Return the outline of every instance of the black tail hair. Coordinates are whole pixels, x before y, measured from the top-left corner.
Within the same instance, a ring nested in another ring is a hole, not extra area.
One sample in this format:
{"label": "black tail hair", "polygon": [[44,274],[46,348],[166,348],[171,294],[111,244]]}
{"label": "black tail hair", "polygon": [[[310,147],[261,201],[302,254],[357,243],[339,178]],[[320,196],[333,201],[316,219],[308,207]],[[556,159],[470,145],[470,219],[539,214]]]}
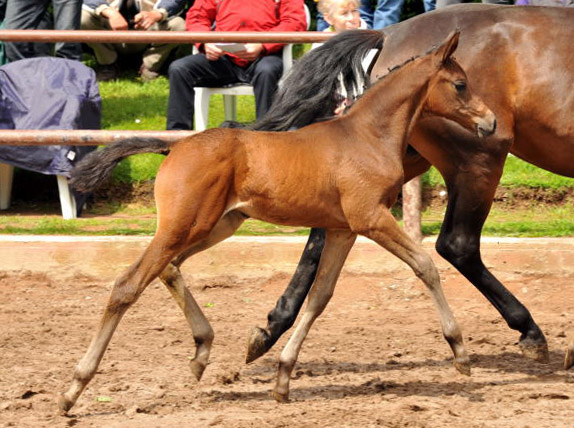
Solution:
{"label": "black tail hair", "polygon": [[373,30],[353,30],[344,32],[330,39],[322,45],[304,55],[300,60],[296,62],[283,82],[279,91],[276,95],[270,109],[263,118],[251,126],[252,130],[271,131],[283,131],[308,125],[319,120],[331,117],[336,107],[335,95],[338,89],[341,74],[347,93],[353,93],[353,88],[356,84],[356,74],[359,73],[364,81],[368,81],[361,65],[361,61],[370,49],[381,49],[384,41],[384,33]]}
{"label": "black tail hair", "polygon": [[83,158],[72,170],[70,184],[76,191],[85,192],[91,191],[107,179],[111,174],[115,166],[123,159],[134,154],[145,153],[154,153],[167,154],[169,151],[169,144],[162,140],[154,138],[140,138],[137,137],[120,140],[100,150],[92,152]]}

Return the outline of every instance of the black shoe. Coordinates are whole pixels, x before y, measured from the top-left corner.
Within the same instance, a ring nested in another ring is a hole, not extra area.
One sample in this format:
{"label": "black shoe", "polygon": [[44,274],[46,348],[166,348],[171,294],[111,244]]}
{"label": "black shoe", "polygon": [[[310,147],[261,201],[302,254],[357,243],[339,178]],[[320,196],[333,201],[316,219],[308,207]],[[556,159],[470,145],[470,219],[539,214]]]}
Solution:
{"label": "black shoe", "polygon": [[108,65],[100,65],[96,73],[96,77],[97,81],[103,82],[113,80],[117,78],[119,73],[118,69],[117,64],[113,63]]}

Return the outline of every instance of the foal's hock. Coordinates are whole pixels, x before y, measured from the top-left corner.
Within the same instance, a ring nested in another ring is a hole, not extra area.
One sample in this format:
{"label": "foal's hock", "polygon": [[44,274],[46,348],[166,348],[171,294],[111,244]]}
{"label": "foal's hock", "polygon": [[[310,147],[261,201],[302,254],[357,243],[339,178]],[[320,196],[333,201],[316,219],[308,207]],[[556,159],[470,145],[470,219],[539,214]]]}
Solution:
{"label": "foal's hock", "polygon": [[[187,258],[214,245],[232,235],[246,218],[255,218],[278,224],[326,228],[326,243],[304,315],[281,355],[277,381],[273,394],[278,401],[288,401],[290,375],[305,337],[314,321],[327,305],[344,262],[358,234],[368,237],[407,263],[428,287],[438,310],[443,333],[452,349],[455,367],[462,373],[470,374],[470,366],[460,331],[443,294],[438,273],[430,257],[402,231],[390,213],[403,180],[402,162],[408,132],[420,115],[433,115],[448,118],[483,137],[495,131],[494,114],[470,92],[464,72],[452,57],[458,42],[458,33],[452,33],[441,46],[426,55],[413,59],[379,82],[360,99],[347,115],[333,121],[320,123],[292,132],[262,132],[233,129],[213,129],[174,143],[156,178],[155,194],[158,210],[157,232],[141,258],[116,281],[98,329],[85,355],[77,366],[70,389],[60,397],[60,408],[64,412],[70,409],[93,376],[120,319],[153,279],[159,277],[182,309],[191,327],[197,348],[190,368],[199,380],[207,364],[213,338],[212,328],[184,283],[179,267]],[[82,171],[104,170],[98,164],[101,157],[106,156],[110,165],[129,153],[150,151],[165,152],[166,145],[151,141],[146,151],[145,143],[134,150],[135,140],[102,150],[106,155],[96,154],[78,169],[74,182],[82,184]]]}

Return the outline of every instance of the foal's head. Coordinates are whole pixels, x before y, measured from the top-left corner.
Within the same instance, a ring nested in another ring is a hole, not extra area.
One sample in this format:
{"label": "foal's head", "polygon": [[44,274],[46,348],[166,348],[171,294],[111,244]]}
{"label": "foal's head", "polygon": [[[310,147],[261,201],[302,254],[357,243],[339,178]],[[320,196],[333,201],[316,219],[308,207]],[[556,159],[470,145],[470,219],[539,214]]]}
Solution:
{"label": "foal's head", "polygon": [[457,31],[450,34],[442,45],[435,49],[430,58],[437,71],[430,80],[422,114],[445,117],[456,122],[465,128],[476,132],[480,138],[493,134],[496,128],[496,118],[492,111],[485,105],[481,99],[472,93],[468,85],[466,73],[452,56],[457,47],[460,33]]}

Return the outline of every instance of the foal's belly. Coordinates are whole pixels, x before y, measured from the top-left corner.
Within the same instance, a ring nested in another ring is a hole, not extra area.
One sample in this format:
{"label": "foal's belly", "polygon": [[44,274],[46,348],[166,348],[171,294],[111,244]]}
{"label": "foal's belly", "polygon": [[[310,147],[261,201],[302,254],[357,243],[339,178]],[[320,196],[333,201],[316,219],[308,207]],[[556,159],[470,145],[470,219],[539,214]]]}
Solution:
{"label": "foal's belly", "polygon": [[252,198],[248,201],[245,201],[240,204],[239,210],[252,218],[278,225],[308,227],[345,229],[349,227],[343,211],[338,203],[331,203],[325,200],[317,200],[312,203],[307,203],[303,200],[256,198]]}

